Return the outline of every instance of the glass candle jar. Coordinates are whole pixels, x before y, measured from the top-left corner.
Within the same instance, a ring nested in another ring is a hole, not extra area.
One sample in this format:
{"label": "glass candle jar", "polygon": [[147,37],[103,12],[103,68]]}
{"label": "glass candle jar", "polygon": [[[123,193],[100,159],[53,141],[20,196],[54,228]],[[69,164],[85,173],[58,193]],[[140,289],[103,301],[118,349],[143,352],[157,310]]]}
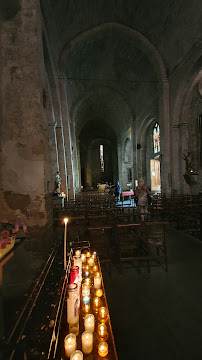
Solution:
{"label": "glass candle jar", "polygon": [[86,254],[86,258],[89,258],[91,255],[92,254],[88,251]]}
{"label": "glass candle jar", "polygon": [[81,258],[83,265],[86,261],[86,254],[82,253],[81,256]]}
{"label": "glass candle jar", "polygon": [[97,289],[101,288],[101,277],[95,276],[94,279],[94,288]]}
{"label": "glass candle jar", "polygon": [[75,350],[77,351],[73,352],[70,358],[70,360],[83,360],[83,353],[79,350]]}
{"label": "glass candle jar", "polygon": [[88,258],[87,262],[88,260],[88,264],[91,268],[94,264],[94,260],[93,257],[92,257]]}
{"label": "glass candle jar", "polygon": [[90,302],[86,302],[88,303],[83,303],[82,308],[83,312],[87,314],[88,313],[90,312]]}
{"label": "glass candle jar", "polygon": [[98,309],[101,305],[101,299],[98,297],[94,297],[93,302],[93,307],[94,309]]}
{"label": "glass candle jar", "polygon": [[95,293],[96,297],[102,297],[103,293],[102,289],[97,289]]}
{"label": "glass candle jar", "polygon": [[78,266],[79,268],[79,280],[82,281],[82,263],[81,256],[73,256],[73,262],[74,266]]}
{"label": "glass candle jar", "polygon": [[108,353],[108,344],[106,342],[102,341],[98,344],[98,354],[102,357],[106,357]]}
{"label": "glass candle jar", "polygon": [[76,350],[76,335],[72,333],[71,333],[67,335],[64,340],[65,353],[66,357],[70,357],[72,353]]}
{"label": "glass candle jar", "polygon": [[70,283],[74,283],[78,284],[79,280],[79,267],[77,266],[72,266],[70,269]]}
{"label": "glass candle jar", "polygon": [[98,267],[99,266],[95,265],[93,267],[93,272],[98,272]]}
{"label": "glass candle jar", "polygon": [[90,278],[86,278],[84,282],[84,283],[90,287],[91,286],[91,282]]}
{"label": "glass candle jar", "polygon": [[94,332],[95,324],[95,318],[93,314],[87,314],[84,319],[84,323],[85,331],[89,331],[93,333]]}
{"label": "glass candle jar", "polygon": [[84,331],[86,332],[83,332],[81,338],[82,346],[82,350],[84,354],[90,354],[92,352],[93,348],[93,336],[92,332],[88,331]]}
{"label": "glass candle jar", "polygon": [[81,255],[81,250],[77,249],[75,252],[75,256],[80,257]]}
{"label": "glass candle jar", "polygon": [[108,312],[106,308],[107,307],[100,307],[99,310],[99,319],[102,321],[106,321],[108,317]]}
{"label": "glass candle jar", "polygon": [[90,296],[90,286],[88,284],[84,283],[82,285],[82,294],[83,298],[85,296]]}
{"label": "glass candle jar", "polygon": [[68,324],[73,324],[77,323],[79,319],[78,308],[79,303],[78,294],[78,288],[77,284],[73,283],[74,284],[68,284],[67,287],[68,292],[67,303],[67,320]]}
{"label": "glass candle jar", "polygon": [[106,325],[101,323],[101,324],[98,325],[97,331],[97,335],[99,339],[106,340],[108,336],[107,327]]}

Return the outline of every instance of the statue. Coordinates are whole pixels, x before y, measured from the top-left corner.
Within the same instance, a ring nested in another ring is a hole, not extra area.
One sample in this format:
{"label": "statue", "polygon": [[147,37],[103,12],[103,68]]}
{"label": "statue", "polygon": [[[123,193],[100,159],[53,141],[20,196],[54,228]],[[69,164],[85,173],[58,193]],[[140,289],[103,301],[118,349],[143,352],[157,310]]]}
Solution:
{"label": "statue", "polygon": [[61,180],[60,173],[61,172],[57,171],[55,182],[55,193],[60,194],[60,190]]}
{"label": "statue", "polygon": [[185,160],[186,164],[186,169],[187,173],[188,173],[192,172],[190,171],[193,170],[193,160],[191,152],[188,152],[187,155],[183,154],[183,159]]}
{"label": "statue", "polygon": [[191,152],[187,152],[187,155],[183,154],[183,159],[185,160],[186,164],[186,173],[184,174],[184,178],[188,185],[189,184],[191,186],[196,185],[197,183],[194,178],[193,173],[194,172],[193,167],[193,160]]}

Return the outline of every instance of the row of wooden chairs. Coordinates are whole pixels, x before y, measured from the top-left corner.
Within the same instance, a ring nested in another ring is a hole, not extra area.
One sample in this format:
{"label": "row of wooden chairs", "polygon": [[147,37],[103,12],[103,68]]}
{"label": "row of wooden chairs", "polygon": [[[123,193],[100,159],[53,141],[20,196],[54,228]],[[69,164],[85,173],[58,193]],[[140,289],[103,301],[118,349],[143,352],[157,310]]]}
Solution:
{"label": "row of wooden chairs", "polygon": [[166,238],[166,228],[168,224],[167,222],[148,222],[142,223],[137,223],[118,224],[114,225],[90,226],[85,227],[79,226],[70,226],[68,229],[68,239],[71,243],[78,241],[89,241],[92,249],[98,251],[101,262],[111,264],[112,257],[118,258],[121,271],[124,262],[134,262],[138,264],[138,268],[141,269],[143,261],[147,263],[147,268],[150,273],[151,264],[154,260],[161,262],[164,260],[166,272],[168,268]]}

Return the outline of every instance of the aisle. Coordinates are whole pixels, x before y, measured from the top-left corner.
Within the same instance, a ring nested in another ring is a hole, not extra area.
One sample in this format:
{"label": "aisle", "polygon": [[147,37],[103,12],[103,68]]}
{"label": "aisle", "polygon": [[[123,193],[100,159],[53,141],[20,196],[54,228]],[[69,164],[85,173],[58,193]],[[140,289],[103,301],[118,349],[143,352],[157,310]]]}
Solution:
{"label": "aisle", "polygon": [[116,266],[112,265],[112,273],[111,277],[105,274],[104,279],[117,350],[119,360],[125,360],[127,355],[129,358],[139,360],[145,359],[158,360],[162,359],[167,360],[173,359],[198,360],[202,358],[201,325],[201,276],[202,272],[201,251],[202,244],[194,238],[179,231],[169,228],[168,237],[168,248],[169,264],[168,273],[158,266],[152,268],[149,275],[145,268],[140,275],[130,264],[124,270],[121,276]]}

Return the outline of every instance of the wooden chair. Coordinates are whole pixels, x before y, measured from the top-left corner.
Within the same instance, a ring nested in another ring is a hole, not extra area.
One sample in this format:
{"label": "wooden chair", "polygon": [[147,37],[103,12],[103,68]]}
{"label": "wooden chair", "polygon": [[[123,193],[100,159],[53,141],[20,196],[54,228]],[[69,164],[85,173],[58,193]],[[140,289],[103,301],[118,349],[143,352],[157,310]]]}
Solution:
{"label": "wooden chair", "polygon": [[146,222],[144,225],[144,230],[142,234],[141,241],[142,249],[146,255],[141,258],[147,260],[148,268],[148,272],[150,272],[151,262],[151,260],[159,260],[159,262],[162,258],[165,262],[165,268],[167,272],[168,270],[167,248],[166,239],[166,230],[168,224],[170,224],[166,221],[162,221],[158,222]]}
{"label": "wooden chair", "polygon": [[122,270],[122,262],[134,261],[138,261],[138,265],[140,265],[139,260],[140,262],[140,257],[139,236],[139,232],[141,225],[140,223],[132,223],[128,224],[117,224],[116,227],[116,236],[119,252],[119,258],[120,270]]}

